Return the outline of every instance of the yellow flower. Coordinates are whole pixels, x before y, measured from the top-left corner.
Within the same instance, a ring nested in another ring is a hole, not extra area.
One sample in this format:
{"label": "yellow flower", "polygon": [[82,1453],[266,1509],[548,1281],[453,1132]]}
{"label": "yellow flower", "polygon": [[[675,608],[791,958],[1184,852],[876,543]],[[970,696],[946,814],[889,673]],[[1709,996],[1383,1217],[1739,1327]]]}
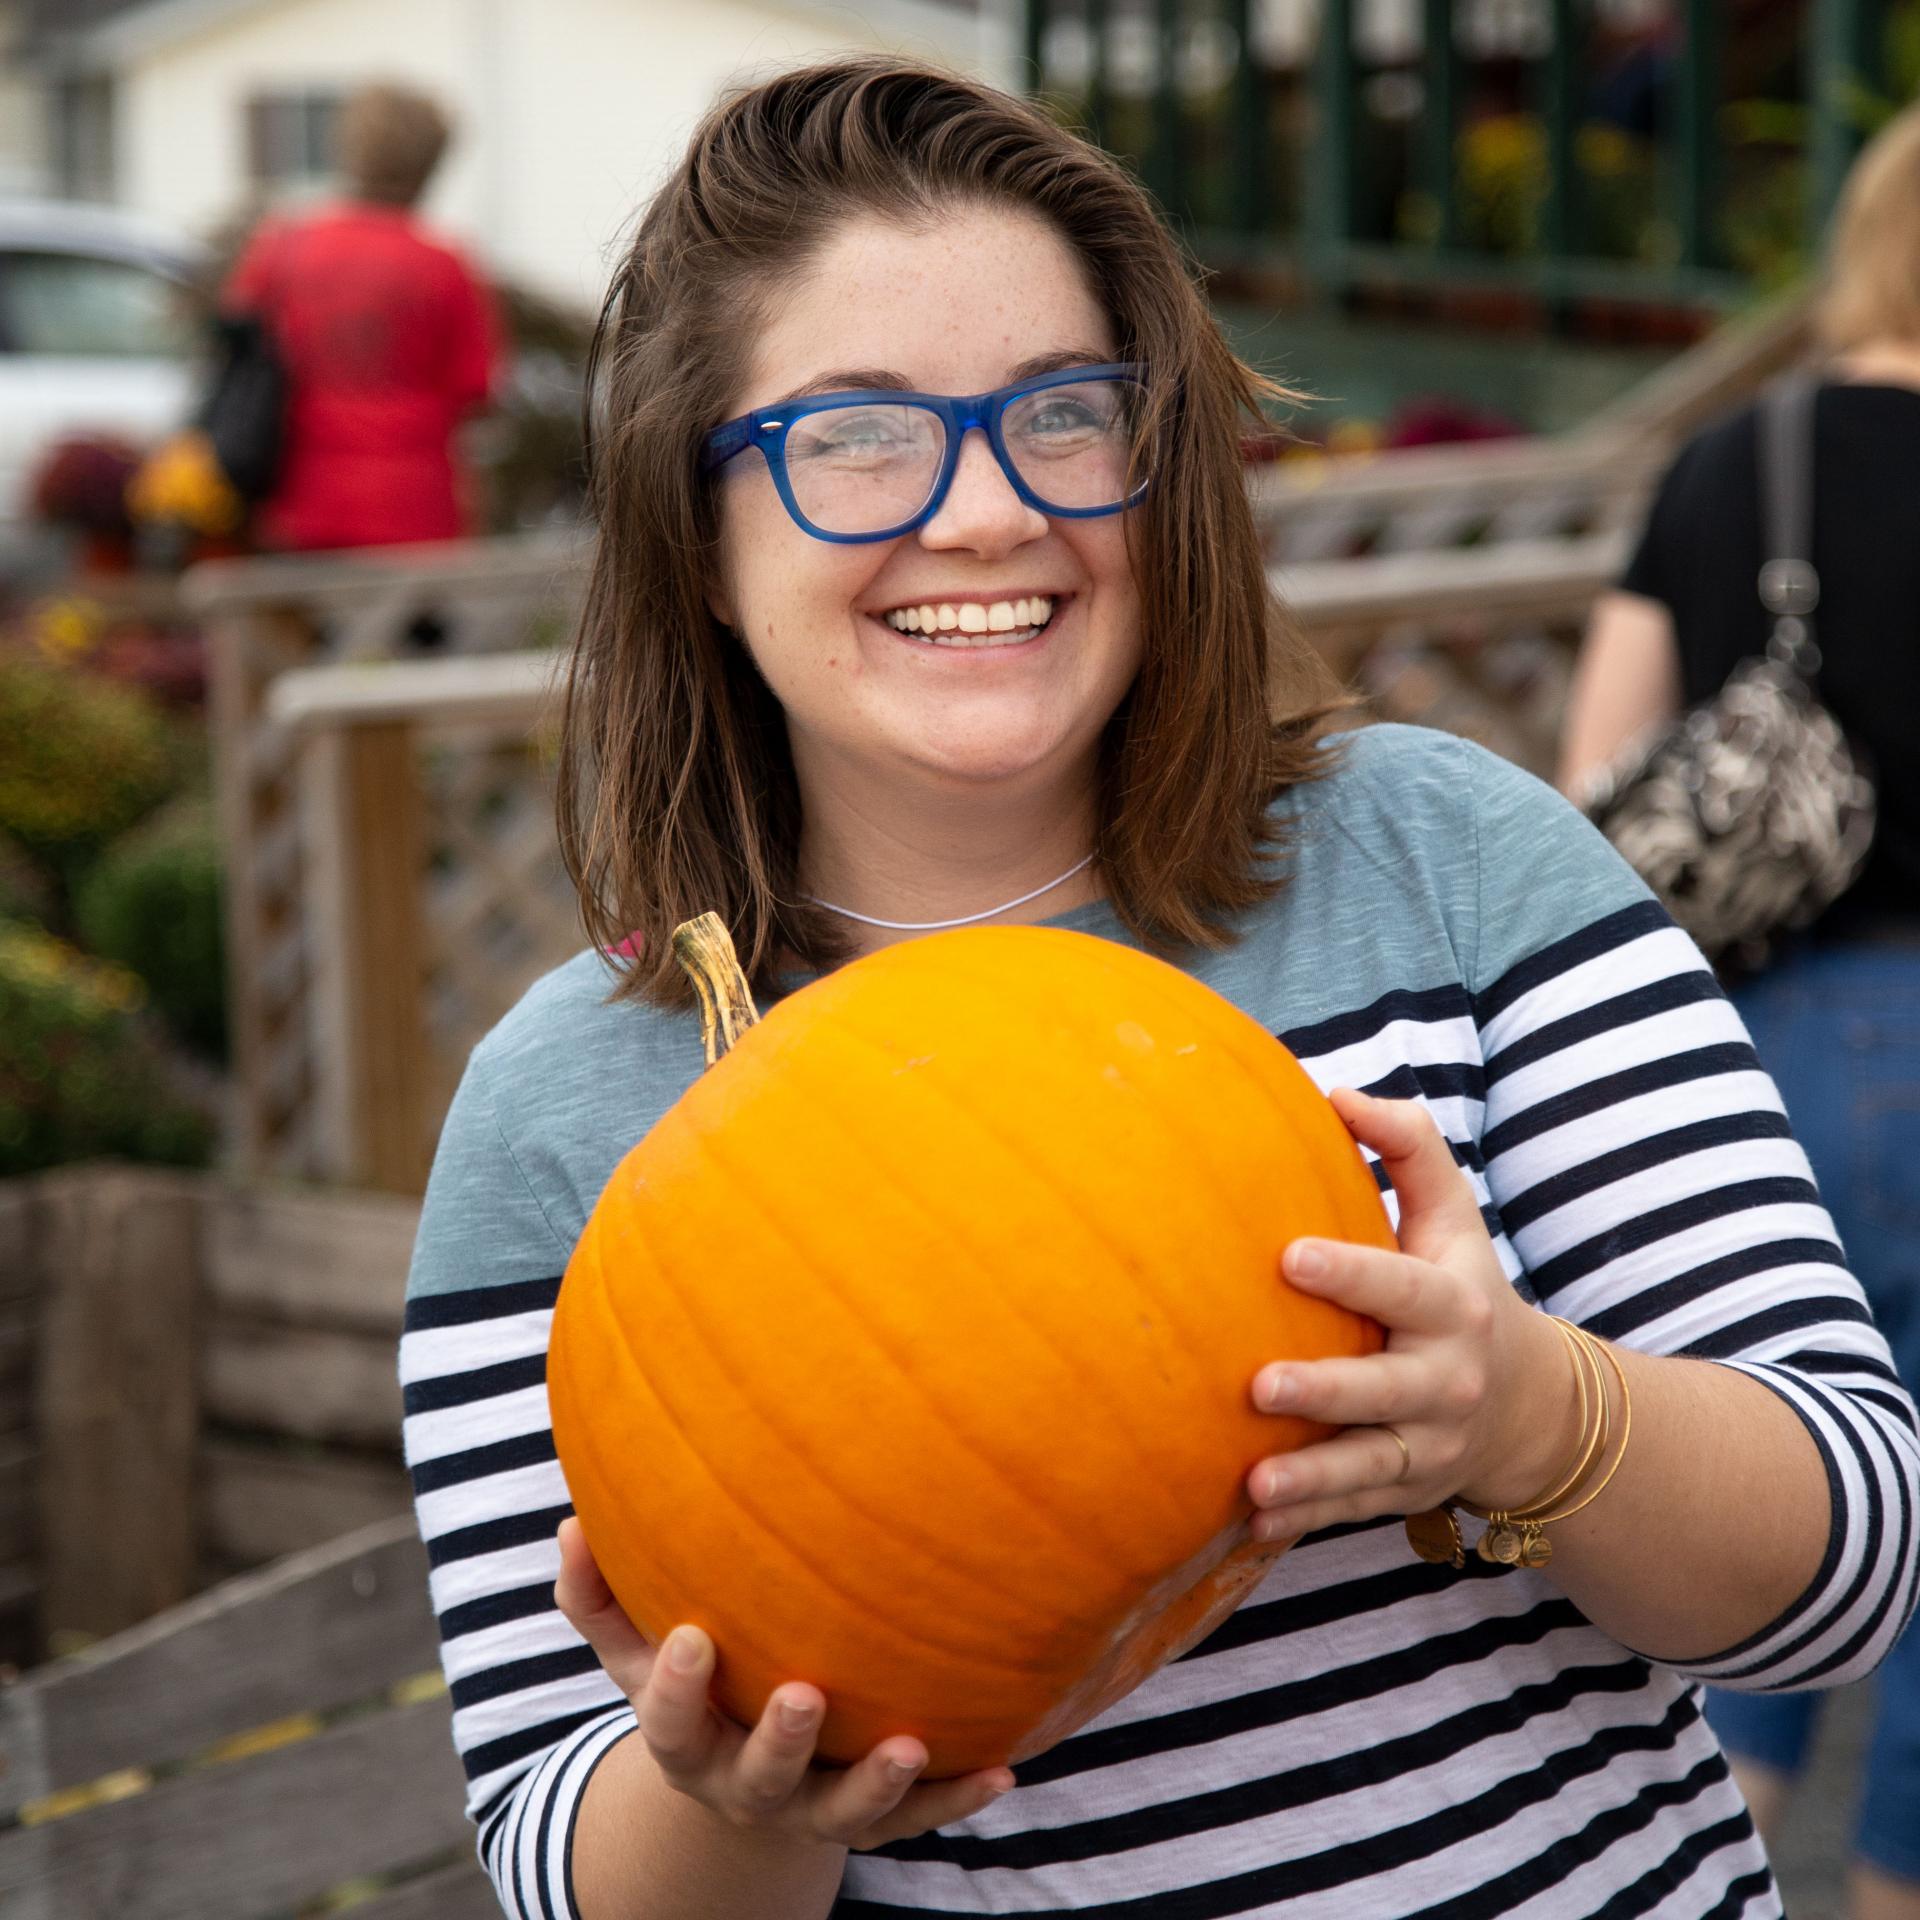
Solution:
{"label": "yellow flower", "polygon": [[64,985],[114,1012],[132,1012],[140,1007],[146,999],[146,984],[132,971],[92,957],[41,928],[22,922],[0,923],[0,973],[28,986],[55,987]]}
{"label": "yellow flower", "polygon": [[66,664],[91,651],[105,628],[100,610],[95,603],[79,598],[67,597],[47,600],[34,609],[29,630],[36,647],[44,656],[58,664]]}
{"label": "yellow flower", "polygon": [[204,433],[191,429],[175,433],[147,457],[127,485],[127,508],[136,520],[176,523],[202,533],[216,535],[232,532],[240,525],[245,508],[227,480]]}

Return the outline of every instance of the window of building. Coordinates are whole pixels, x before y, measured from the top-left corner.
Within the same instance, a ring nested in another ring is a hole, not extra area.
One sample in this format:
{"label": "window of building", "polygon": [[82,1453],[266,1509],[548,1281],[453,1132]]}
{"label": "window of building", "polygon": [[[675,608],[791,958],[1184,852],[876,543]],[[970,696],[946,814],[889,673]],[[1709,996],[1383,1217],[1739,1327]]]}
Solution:
{"label": "window of building", "polygon": [[246,102],[247,163],[249,179],[255,187],[272,193],[297,192],[330,183],[336,171],[335,128],[342,95],[332,90],[311,89],[257,93]]}

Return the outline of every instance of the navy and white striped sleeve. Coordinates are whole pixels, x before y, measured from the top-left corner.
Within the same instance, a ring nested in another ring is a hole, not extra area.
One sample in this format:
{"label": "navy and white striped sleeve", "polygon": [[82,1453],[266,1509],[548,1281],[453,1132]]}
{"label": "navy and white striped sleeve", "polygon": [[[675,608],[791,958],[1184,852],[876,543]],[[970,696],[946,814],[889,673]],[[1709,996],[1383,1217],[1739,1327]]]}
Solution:
{"label": "navy and white striped sleeve", "polygon": [[1742,1644],[1683,1669],[1718,1685],[1754,1690],[1835,1685],[1867,1673],[1889,1649],[1914,1602],[1920,1463],[1913,1404],[1901,1387],[1770,1077],[1701,954],[1588,822],[1530,775],[1472,748],[1479,886],[1469,979],[1486,1072],[1483,1161],[1496,1211],[1543,1306],[1609,1339],[1650,1353],[1694,1356],[1741,1369],[1772,1388],[1801,1418],[1823,1458],[1832,1501],[1831,1531],[1816,1579],[1782,1616]]}
{"label": "navy and white striped sleeve", "polygon": [[434,1163],[412,1261],[400,1356],[405,1443],[453,1708],[453,1734],[468,1782],[467,1813],[477,1823],[480,1858],[512,1920],[570,1920],[576,1914],[567,1869],[573,1823],[585,1784],[600,1757],[634,1725],[632,1710],[553,1602],[558,1524],[571,1510],[550,1432],[545,1375],[550,1320],[568,1250],[552,1229],[502,1132],[486,1082],[483,1049],[475,1053],[449,1112]]}

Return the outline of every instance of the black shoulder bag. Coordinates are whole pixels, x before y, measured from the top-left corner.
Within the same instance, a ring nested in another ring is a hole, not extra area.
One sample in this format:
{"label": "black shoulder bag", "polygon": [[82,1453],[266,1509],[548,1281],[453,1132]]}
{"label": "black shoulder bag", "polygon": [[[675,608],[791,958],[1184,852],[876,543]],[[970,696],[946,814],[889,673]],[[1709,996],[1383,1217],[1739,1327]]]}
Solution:
{"label": "black shoulder bag", "polygon": [[236,493],[249,503],[263,499],[272,489],[281,462],[287,381],[266,316],[260,312],[219,315],[214,323],[215,350],[212,380],[195,422],[209,439],[217,462]]}
{"label": "black shoulder bag", "polygon": [[1585,810],[1715,964],[1733,973],[1762,967],[1781,936],[1808,925],[1852,884],[1865,860],[1875,822],[1875,787],[1864,757],[1817,697],[1815,678],[1822,660],[1811,627],[1820,587],[1811,559],[1814,383],[1798,377],[1771,388],[1759,412],[1761,487],[1770,559],[1760,569],[1757,590],[1774,623],[1764,656],[1741,660],[1715,695],[1691,709],[1648,747],[1639,743],[1595,779],[1584,797]]}

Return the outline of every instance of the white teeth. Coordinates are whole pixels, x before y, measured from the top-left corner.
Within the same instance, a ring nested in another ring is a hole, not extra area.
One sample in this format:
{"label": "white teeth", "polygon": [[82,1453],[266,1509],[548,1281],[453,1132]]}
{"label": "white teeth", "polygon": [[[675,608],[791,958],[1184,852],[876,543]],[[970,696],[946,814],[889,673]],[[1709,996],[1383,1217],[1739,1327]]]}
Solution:
{"label": "white teeth", "polygon": [[997,644],[975,636],[1008,634],[1024,639],[1051,620],[1054,604],[1050,597],[1034,596],[1011,601],[923,604],[890,610],[882,618],[898,632],[924,634],[936,644],[953,645]]}

